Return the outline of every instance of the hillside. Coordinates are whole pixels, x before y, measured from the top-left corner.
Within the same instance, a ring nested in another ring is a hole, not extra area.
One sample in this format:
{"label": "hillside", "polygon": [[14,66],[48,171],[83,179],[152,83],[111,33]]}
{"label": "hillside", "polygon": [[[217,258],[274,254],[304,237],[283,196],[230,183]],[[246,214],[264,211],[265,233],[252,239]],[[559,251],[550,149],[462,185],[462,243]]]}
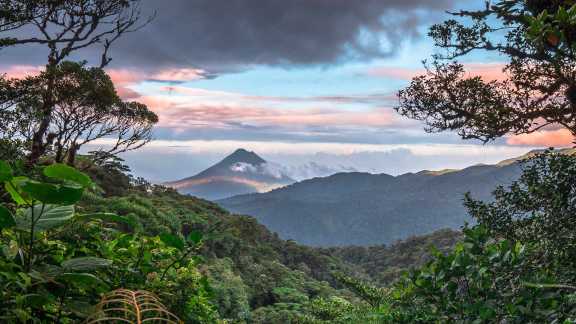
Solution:
{"label": "hillside", "polygon": [[165,183],[166,186],[173,188],[184,194],[189,194],[198,197],[210,200],[222,199],[236,195],[259,192],[264,192],[293,183],[295,181],[283,173],[253,152],[242,149],[238,149],[213,166],[191,177],[171,182]]}
{"label": "hillside", "polygon": [[373,285],[380,286],[388,286],[400,277],[403,272],[414,267],[420,266],[431,259],[431,250],[436,249],[441,252],[445,253],[451,250],[457,243],[463,239],[462,232],[445,229],[426,235],[418,236],[414,236],[402,241],[399,241],[390,246],[383,245],[369,246],[353,246],[324,248],[318,249],[324,254],[338,259],[350,265],[366,274]]}
{"label": "hillside", "polygon": [[342,173],[324,178],[317,178],[304,181],[266,193],[242,195],[218,201],[220,205],[234,213],[252,215],[273,231],[278,232],[282,238],[295,240],[300,243],[315,246],[370,245],[387,244],[416,235],[426,234],[444,228],[459,229],[464,223],[473,221],[466,213],[462,203],[463,195],[469,191],[475,199],[488,200],[493,189],[500,185],[506,185],[519,176],[520,170],[518,163],[506,163],[499,165],[479,165],[460,170],[451,170],[443,172],[435,172],[425,171],[406,174],[394,177],[386,174],[350,173]]}
{"label": "hillside", "polygon": [[[100,168],[90,168],[89,172],[104,191],[104,196],[88,193],[82,201],[81,208],[87,212],[114,212],[121,216],[134,219],[144,232],[154,235],[165,232],[179,232],[186,236],[192,231],[202,232],[206,240],[200,253],[203,259],[199,262],[199,270],[208,277],[208,282],[213,292],[213,300],[220,317],[237,321],[249,320],[255,323],[284,323],[295,320],[305,313],[308,302],[316,298],[328,298],[339,296],[352,300],[356,299],[353,293],[345,289],[334,276],[335,272],[348,274],[375,283],[388,283],[380,278],[384,276],[390,281],[398,277],[401,271],[420,264],[428,257],[431,244],[443,248],[454,245],[455,234],[447,230],[430,236],[417,238],[391,246],[377,246],[370,248],[317,249],[282,239],[262,225],[254,217],[233,215],[211,202],[193,197],[180,194],[173,190],[147,184],[123,187],[115,181],[126,177],[119,173],[102,172]],[[111,188],[115,188],[112,195],[105,194]]]}

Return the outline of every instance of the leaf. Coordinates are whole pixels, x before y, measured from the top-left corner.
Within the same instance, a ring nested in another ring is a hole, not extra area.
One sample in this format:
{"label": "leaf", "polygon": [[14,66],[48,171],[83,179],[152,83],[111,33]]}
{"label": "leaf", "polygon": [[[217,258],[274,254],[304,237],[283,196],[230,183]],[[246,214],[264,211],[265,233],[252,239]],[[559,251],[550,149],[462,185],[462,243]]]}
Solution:
{"label": "leaf", "polygon": [[17,218],[17,228],[21,230],[30,230],[32,219],[36,219],[35,225],[35,229],[41,231],[49,230],[62,224],[70,220],[74,215],[74,206],[70,205],[66,206],[50,205],[51,204],[43,205],[39,204],[31,208],[27,208],[20,217]]}
{"label": "leaf", "polygon": [[53,301],[52,298],[49,298],[49,295],[45,294],[39,295],[41,294],[28,294],[23,296],[25,299],[27,304],[35,308],[40,308],[45,305]]}
{"label": "leaf", "polygon": [[9,181],[5,183],[5,189],[11,196],[14,202],[15,202],[19,205],[23,205],[31,203],[30,198],[28,197],[22,192],[20,187],[30,180],[25,177],[14,177]]}
{"label": "leaf", "polygon": [[89,302],[80,300],[72,299],[74,300],[68,300],[64,306],[66,310],[71,312],[80,317],[85,318],[87,317],[95,311],[95,306],[91,305]]}
{"label": "leaf", "polygon": [[14,226],[17,224],[16,223],[12,214],[7,208],[1,205],[0,206],[0,230],[5,228],[9,228]]}
{"label": "leaf", "polygon": [[61,180],[70,181],[80,185],[85,188],[92,187],[93,184],[91,179],[85,174],[79,171],[72,167],[62,164],[54,164],[44,168],[44,175],[48,177],[57,179]]}
{"label": "leaf", "polygon": [[165,233],[160,235],[160,238],[162,242],[163,242],[168,246],[176,248],[179,250],[183,250],[185,245],[184,241],[179,237],[175,235],[167,233]]}
{"label": "leaf", "polygon": [[41,202],[48,204],[70,205],[76,203],[81,199],[83,192],[83,188],[79,186],[75,186],[65,185],[61,186],[33,181],[28,181],[21,186],[22,190],[33,198]]}
{"label": "leaf", "polygon": [[106,284],[103,281],[94,275],[89,273],[65,273],[57,277],[57,279],[76,286],[77,287],[83,289],[88,289],[93,288],[104,285]]}
{"label": "leaf", "polygon": [[177,316],[169,312],[157,297],[152,293],[143,290],[135,291],[123,289],[118,289],[104,295],[96,308],[94,313],[86,319],[85,323],[90,324],[117,322],[132,323],[141,323],[148,322],[174,324],[183,323]]}
{"label": "leaf", "polygon": [[203,237],[202,233],[195,231],[193,231],[188,235],[187,240],[194,243],[194,244],[198,244],[202,239]]}
{"label": "leaf", "polygon": [[71,271],[87,271],[94,270],[107,267],[111,265],[113,261],[106,259],[94,257],[80,257],[78,258],[71,259],[63,262],[61,266],[66,270]]}
{"label": "leaf", "polygon": [[0,182],[10,181],[12,179],[13,175],[12,170],[9,164],[5,161],[0,160]]}

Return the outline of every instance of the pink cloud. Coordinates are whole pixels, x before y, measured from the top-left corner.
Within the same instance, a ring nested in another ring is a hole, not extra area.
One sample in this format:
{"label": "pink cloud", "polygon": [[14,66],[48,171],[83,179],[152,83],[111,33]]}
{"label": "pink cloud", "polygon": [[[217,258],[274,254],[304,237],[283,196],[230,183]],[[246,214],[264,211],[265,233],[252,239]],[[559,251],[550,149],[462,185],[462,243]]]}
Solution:
{"label": "pink cloud", "polygon": [[221,100],[248,101],[260,105],[263,103],[277,103],[281,104],[286,103],[309,103],[313,102],[317,103],[338,104],[371,104],[375,105],[390,104],[394,104],[397,100],[397,96],[388,94],[349,95],[337,96],[277,96],[255,95],[247,95],[239,93],[221,91],[209,90],[198,88],[194,88],[179,86],[165,86],[160,88],[160,90],[167,93],[173,93],[187,96],[194,99],[207,98],[217,98]]}
{"label": "pink cloud", "polygon": [[[155,71],[146,71],[131,69],[107,69],[107,72],[117,88],[118,94],[124,99],[134,99],[140,97],[140,94],[129,88],[143,81],[151,80],[165,82],[182,82],[198,80],[206,77],[207,72],[201,69],[185,68],[169,68]],[[39,74],[45,68],[40,66],[22,65],[13,65],[5,68],[3,72],[8,78],[22,78]]]}
{"label": "pink cloud", "polygon": [[19,79],[24,78],[30,76],[38,75],[43,69],[44,68],[39,66],[21,65],[12,65],[14,66],[10,66],[5,70],[1,72],[6,75],[9,78],[14,78]]}
{"label": "pink cloud", "polygon": [[191,81],[203,79],[206,77],[207,73],[206,71],[201,69],[185,68],[173,68],[159,71],[150,75],[150,79],[158,81],[165,81],[169,82],[176,81]]}
{"label": "pink cloud", "polygon": [[[504,64],[500,63],[469,63],[464,65],[467,77],[479,76],[486,81],[497,80],[503,80],[507,78],[506,74],[503,72]],[[369,70],[367,74],[371,76],[405,80],[409,80],[415,77],[426,73],[425,69],[402,68],[390,67],[377,67]]]}
{"label": "pink cloud", "polygon": [[536,146],[557,147],[563,147],[570,146],[574,145],[575,137],[566,129],[558,129],[556,130],[544,130],[529,134],[525,134],[513,136],[507,139],[507,143],[511,145]]}
{"label": "pink cloud", "polygon": [[115,83],[120,84],[133,84],[149,80],[169,82],[179,82],[192,81],[202,79],[204,79],[207,73],[206,71],[200,69],[180,68],[169,68],[167,69],[152,71],[147,71],[131,69],[108,69],[107,72]]}
{"label": "pink cloud", "polygon": [[366,73],[370,76],[389,78],[394,79],[409,80],[418,75],[425,73],[424,69],[401,68],[391,67],[375,67],[377,68],[372,68]]}
{"label": "pink cloud", "polygon": [[308,126],[368,127],[382,127],[392,125],[396,120],[395,114],[389,109],[383,108],[372,109],[368,111],[353,111],[331,108],[302,108],[298,109],[288,108],[273,108],[262,106],[256,106],[236,104],[220,104],[192,103],[179,101],[174,98],[147,96],[138,100],[147,105],[159,115],[160,119],[159,126],[177,129],[186,129],[198,126],[223,127],[233,124],[240,124],[256,126],[286,126],[298,128]]}
{"label": "pink cloud", "polygon": [[129,88],[141,82],[150,80],[166,82],[181,82],[198,80],[205,78],[206,72],[203,70],[182,68],[184,69],[171,68],[152,72],[129,69],[109,69],[107,72],[118,89],[118,92],[121,97],[125,99],[134,99],[140,97],[139,93]]}

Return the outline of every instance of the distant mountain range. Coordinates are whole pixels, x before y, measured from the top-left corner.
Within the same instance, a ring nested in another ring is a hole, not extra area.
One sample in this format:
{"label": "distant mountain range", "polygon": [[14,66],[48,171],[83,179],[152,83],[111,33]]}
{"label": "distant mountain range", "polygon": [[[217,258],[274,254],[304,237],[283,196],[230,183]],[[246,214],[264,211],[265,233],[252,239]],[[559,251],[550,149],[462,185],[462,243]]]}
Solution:
{"label": "distant mountain range", "polygon": [[462,205],[464,193],[471,192],[475,199],[490,200],[492,191],[499,185],[508,185],[519,177],[521,169],[517,161],[532,155],[537,152],[531,152],[525,156],[504,161],[496,165],[477,165],[461,170],[425,171],[395,176],[385,174],[351,173],[341,173],[323,178],[316,178],[300,182],[266,193],[241,195],[217,201],[221,206],[235,213],[255,216],[258,221],[277,233],[284,239],[292,239],[303,244],[315,246],[369,245],[388,244],[415,235],[426,234],[444,228],[458,229],[467,222],[473,222]]}
{"label": "distant mountain range", "polygon": [[209,200],[215,200],[243,194],[264,192],[296,182],[283,172],[282,168],[266,161],[253,152],[242,149],[238,149],[218,163],[194,176],[176,181],[165,183],[165,185],[176,189],[181,193],[188,194]]}

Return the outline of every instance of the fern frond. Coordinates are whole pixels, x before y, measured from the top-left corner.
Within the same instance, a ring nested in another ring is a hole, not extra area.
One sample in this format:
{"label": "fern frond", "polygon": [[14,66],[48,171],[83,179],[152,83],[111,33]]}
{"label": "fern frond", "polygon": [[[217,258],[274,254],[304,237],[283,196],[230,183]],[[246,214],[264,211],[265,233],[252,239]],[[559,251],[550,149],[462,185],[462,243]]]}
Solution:
{"label": "fern frond", "polygon": [[177,316],[167,310],[166,308],[154,294],[146,291],[135,291],[124,289],[118,289],[103,296],[101,302],[97,305],[96,312],[86,320],[85,324],[104,323],[134,323],[138,324],[149,323],[161,323],[176,324],[183,323]]}

